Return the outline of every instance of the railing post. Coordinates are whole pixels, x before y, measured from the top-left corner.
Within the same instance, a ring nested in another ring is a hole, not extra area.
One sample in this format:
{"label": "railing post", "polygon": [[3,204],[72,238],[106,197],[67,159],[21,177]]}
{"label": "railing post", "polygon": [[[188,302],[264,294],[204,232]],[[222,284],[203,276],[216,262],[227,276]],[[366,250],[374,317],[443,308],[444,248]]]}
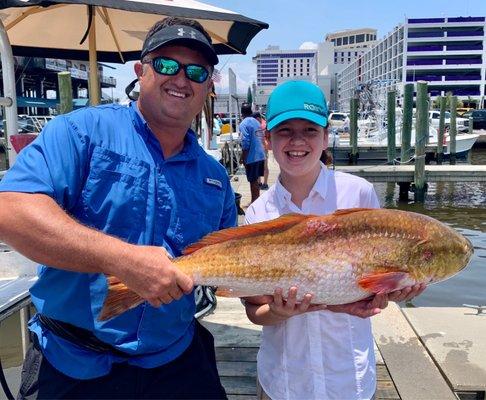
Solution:
{"label": "railing post", "polygon": [[415,158],[414,183],[415,190],[414,195],[415,201],[422,202],[425,200],[426,185],[425,178],[425,149],[426,139],[428,135],[428,112],[427,89],[427,82],[423,81],[419,81],[417,82],[416,115],[416,125]]}
{"label": "railing post", "polygon": [[67,71],[62,71],[57,74],[58,78],[59,92],[59,113],[63,114],[73,111],[72,83],[71,78],[71,73]]}
{"label": "railing post", "polygon": [[403,122],[402,120],[401,147],[401,154],[400,158],[401,163],[407,162],[410,158],[412,154],[411,147],[411,137],[413,114],[413,94],[414,86],[412,83],[404,84]]}
{"label": "railing post", "polygon": [[441,165],[443,160],[443,149],[444,145],[445,127],[445,117],[446,105],[447,97],[440,97],[440,111],[439,124],[437,148],[437,164]]}
{"label": "railing post", "polygon": [[449,143],[449,150],[450,164],[452,165],[456,164],[456,142],[457,126],[456,122],[457,112],[457,96],[451,96],[451,108],[450,113],[451,113],[449,133],[450,142]]}
{"label": "railing post", "polygon": [[387,156],[388,164],[394,164],[396,157],[396,126],[395,122],[396,118],[396,93],[393,89],[387,92]]}
{"label": "railing post", "polygon": [[359,157],[358,150],[358,126],[357,122],[358,118],[358,106],[359,102],[358,98],[354,97],[350,99],[350,146],[351,150],[349,158],[349,164],[353,165],[357,165],[358,157]]}

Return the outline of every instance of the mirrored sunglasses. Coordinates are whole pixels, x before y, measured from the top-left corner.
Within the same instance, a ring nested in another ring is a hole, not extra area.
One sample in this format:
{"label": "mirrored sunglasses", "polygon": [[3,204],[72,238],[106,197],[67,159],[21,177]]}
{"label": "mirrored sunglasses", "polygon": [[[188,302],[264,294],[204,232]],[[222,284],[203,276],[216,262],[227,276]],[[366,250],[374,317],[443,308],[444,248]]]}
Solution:
{"label": "mirrored sunglasses", "polygon": [[183,64],[173,59],[165,57],[159,56],[147,61],[143,61],[143,63],[151,63],[154,70],[158,73],[162,75],[171,76],[177,75],[181,68],[183,69],[187,78],[192,81],[198,83],[202,83],[206,81],[209,76],[209,72],[206,67],[198,64]]}

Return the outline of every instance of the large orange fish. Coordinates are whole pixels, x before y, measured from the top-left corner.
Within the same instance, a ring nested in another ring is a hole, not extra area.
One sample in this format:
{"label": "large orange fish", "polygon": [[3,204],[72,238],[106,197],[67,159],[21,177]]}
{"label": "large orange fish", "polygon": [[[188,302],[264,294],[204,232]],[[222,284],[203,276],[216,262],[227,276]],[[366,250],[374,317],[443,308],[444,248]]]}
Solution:
{"label": "large orange fish", "polygon": [[[210,234],[197,243],[186,248],[184,255],[172,260],[180,269],[193,277],[195,284],[217,286],[219,294],[234,297],[270,294],[278,287],[286,289],[297,285],[300,294],[313,293],[313,302],[320,304],[345,304],[366,298],[373,294],[390,292],[417,283],[433,283],[450,277],[466,266],[473,252],[472,243],[453,229],[431,217],[411,212],[382,209],[350,209],[337,211],[331,215],[321,216],[291,214],[269,221],[220,231]],[[145,301],[114,277],[110,277],[108,294],[99,319],[105,321]]]}

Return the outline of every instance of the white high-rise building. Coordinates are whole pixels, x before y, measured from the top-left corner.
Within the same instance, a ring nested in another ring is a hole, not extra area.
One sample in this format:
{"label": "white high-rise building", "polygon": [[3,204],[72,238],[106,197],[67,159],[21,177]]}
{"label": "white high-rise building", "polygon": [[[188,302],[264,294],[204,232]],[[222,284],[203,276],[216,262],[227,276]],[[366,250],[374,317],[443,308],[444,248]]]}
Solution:
{"label": "white high-rise building", "polygon": [[384,89],[391,87],[401,88],[403,84],[423,80],[428,82],[428,90],[432,100],[439,96],[443,96],[450,92],[464,102],[475,101],[478,107],[485,107],[486,75],[486,17],[440,17],[438,18],[411,18],[387,35],[376,45],[354,61],[338,74],[338,101],[340,110],[349,110],[350,99],[360,85],[376,82]]}
{"label": "white high-rise building", "polygon": [[302,79],[317,83],[317,50],[282,50],[277,46],[268,46],[266,50],[258,51],[253,60],[257,65],[257,83],[254,101],[256,105],[265,105],[271,92],[276,85],[283,81],[294,79]]}
{"label": "white high-rise building", "polygon": [[334,47],[334,64],[349,64],[352,62],[376,44],[377,34],[376,29],[366,28],[362,28],[358,29],[350,29],[331,33],[326,35],[325,41],[333,43]]}

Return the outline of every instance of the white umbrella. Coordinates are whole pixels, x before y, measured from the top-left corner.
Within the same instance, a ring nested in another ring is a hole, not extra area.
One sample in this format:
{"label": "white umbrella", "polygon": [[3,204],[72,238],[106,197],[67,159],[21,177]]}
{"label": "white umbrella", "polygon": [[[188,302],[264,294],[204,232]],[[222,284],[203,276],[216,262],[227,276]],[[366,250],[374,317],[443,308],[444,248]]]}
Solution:
{"label": "white umbrella", "polygon": [[[97,61],[114,62],[124,62],[139,58],[143,41],[149,28],[157,21],[169,16],[185,17],[199,21],[211,36],[217,53],[222,54],[246,54],[246,48],[255,35],[261,30],[268,28],[268,24],[241,15],[237,13],[193,0],[1,0],[0,5],[0,40],[5,41],[6,35],[12,47],[13,55],[81,60],[90,60],[90,96],[91,104],[99,104]],[[12,100],[12,89],[6,85],[4,76],[4,95],[13,101],[12,108],[16,107],[14,94]],[[9,46],[0,43],[3,66],[9,55]],[[3,31],[4,26],[7,36]]]}

